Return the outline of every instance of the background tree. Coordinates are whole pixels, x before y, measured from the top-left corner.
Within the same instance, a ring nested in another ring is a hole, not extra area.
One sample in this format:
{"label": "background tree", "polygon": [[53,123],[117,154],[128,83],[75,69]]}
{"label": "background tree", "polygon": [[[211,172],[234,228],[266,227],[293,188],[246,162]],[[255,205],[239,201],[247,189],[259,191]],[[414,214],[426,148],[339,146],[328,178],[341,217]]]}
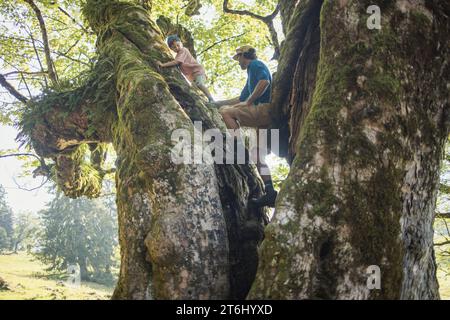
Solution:
{"label": "background tree", "polygon": [[39,228],[39,222],[38,218],[34,213],[30,212],[18,212],[14,217],[13,223],[14,227],[14,231],[11,240],[11,248],[15,254],[20,250],[24,250],[29,244],[30,246],[35,242],[36,234]]}
{"label": "background tree", "polygon": [[13,235],[13,213],[12,209],[8,206],[6,196],[7,195],[5,189],[0,184],[0,227],[3,231],[0,231],[2,235],[0,236],[2,239],[1,241],[3,249],[10,249]]}
{"label": "background tree", "polygon": [[445,155],[441,172],[440,186],[439,191],[436,211],[435,232],[435,245],[437,260],[437,265],[446,276],[450,276],[450,145],[448,139],[445,150]]}
{"label": "background tree", "polygon": [[0,252],[2,252],[8,249],[9,249],[10,245],[10,240],[5,229],[2,227],[0,227]]}
{"label": "background tree", "polygon": [[87,280],[111,283],[112,279],[111,269],[115,263],[113,259],[114,249],[117,244],[117,216],[115,210],[107,209],[102,201],[82,198],[74,200],[57,193],[55,199],[49,204],[47,209],[39,212],[42,228],[38,240],[41,249],[36,255],[38,259],[50,265],[49,270],[66,271],[69,265],[79,264],[82,280]]}

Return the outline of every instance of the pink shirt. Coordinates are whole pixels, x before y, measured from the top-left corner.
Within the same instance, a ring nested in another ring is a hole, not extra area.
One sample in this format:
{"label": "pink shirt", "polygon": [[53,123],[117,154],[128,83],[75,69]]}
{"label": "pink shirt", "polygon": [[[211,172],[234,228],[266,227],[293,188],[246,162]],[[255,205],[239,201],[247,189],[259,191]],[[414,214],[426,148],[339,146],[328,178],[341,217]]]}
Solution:
{"label": "pink shirt", "polygon": [[195,78],[196,76],[201,75],[206,75],[204,68],[201,64],[199,64],[191,54],[187,48],[184,47],[180,49],[175,58],[175,60],[181,62],[180,66],[181,72],[185,75],[188,80],[192,82]]}

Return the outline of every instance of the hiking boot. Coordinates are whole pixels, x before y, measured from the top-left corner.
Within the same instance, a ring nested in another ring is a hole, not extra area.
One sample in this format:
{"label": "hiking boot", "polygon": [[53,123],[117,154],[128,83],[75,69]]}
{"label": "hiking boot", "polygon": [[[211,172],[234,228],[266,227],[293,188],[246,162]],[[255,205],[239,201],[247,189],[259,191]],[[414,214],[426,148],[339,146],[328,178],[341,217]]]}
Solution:
{"label": "hiking boot", "polygon": [[277,196],[278,192],[272,189],[269,189],[264,195],[259,198],[253,198],[249,200],[249,203],[253,206],[258,207],[262,207],[266,206],[271,207],[275,207],[275,203]]}

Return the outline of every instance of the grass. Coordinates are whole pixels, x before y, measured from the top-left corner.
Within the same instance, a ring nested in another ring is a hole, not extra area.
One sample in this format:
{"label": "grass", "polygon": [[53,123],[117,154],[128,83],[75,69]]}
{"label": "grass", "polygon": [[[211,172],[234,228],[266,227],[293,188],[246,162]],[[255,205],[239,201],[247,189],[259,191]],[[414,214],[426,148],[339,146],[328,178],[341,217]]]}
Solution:
{"label": "grass", "polygon": [[[437,265],[437,273],[440,289],[441,299],[450,300],[450,245],[439,245],[435,246],[435,253]],[[439,244],[448,241],[450,237],[450,232],[449,228],[450,224],[450,219],[436,219],[434,226],[435,231],[434,240],[434,244]]]}
{"label": "grass", "polygon": [[82,282],[80,287],[72,287],[65,285],[64,276],[60,274],[45,271],[46,266],[40,262],[33,259],[33,257],[22,252],[17,254],[4,255],[0,255],[0,277],[4,279],[8,285],[9,290],[0,290],[0,300],[99,300],[103,300],[110,299],[114,288],[101,285],[89,282]]}
{"label": "grass", "polygon": [[450,300],[450,274],[446,275],[444,271],[438,269],[437,273],[440,289],[439,287],[440,295],[442,300]]}
{"label": "grass", "polygon": [[[20,254],[0,255],[0,277],[6,281],[10,290],[0,290],[0,300],[102,300],[110,299],[114,288],[88,282],[83,282],[79,288],[75,288],[66,286],[61,274],[46,272],[45,267],[41,262],[35,260],[29,255],[25,253],[18,253]],[[450,300],[450,275],[446,276],[443,270],[439,268],[437,273],[440,286],[441,299]]]}

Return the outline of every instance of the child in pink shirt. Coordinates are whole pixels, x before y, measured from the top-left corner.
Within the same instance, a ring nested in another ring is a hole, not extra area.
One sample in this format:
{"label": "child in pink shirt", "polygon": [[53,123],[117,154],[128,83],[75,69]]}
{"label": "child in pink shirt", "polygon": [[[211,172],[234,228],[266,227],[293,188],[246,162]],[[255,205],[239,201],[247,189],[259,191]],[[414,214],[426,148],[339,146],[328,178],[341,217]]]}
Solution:
{"label": "child in pink shirt", "polygon": [[205,70],[203,66],[196,61],[187,48],[184,47],[179,37],[175,35],[168,36],[167,42],[170,49],[177,53],[175,59],[175,60],[166,63],[162,63],[159,61],[156,63],[161,67],[165,67],[180,66],[181,72],[185,75],[188,80],[196,85],[208,98],[209,102],[214,102],[213,98],[207,87],[205,86],[206,76]]}

